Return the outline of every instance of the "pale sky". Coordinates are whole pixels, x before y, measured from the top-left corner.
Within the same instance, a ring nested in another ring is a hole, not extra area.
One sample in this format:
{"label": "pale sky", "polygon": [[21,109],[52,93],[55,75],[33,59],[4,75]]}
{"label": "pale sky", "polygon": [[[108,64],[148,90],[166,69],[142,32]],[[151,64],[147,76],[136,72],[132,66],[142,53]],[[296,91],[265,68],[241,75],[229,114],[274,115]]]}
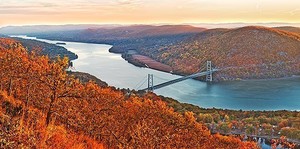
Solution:
{"label": "pale sky", "polygon": [[141,24],[164,23],[176,24],[189,23],[232,23],[236,22],[253,23],[266,23],[273,22],[296,23],[300,23],[300,0],[0,0],[0,26],[13,25],[51,24]]}

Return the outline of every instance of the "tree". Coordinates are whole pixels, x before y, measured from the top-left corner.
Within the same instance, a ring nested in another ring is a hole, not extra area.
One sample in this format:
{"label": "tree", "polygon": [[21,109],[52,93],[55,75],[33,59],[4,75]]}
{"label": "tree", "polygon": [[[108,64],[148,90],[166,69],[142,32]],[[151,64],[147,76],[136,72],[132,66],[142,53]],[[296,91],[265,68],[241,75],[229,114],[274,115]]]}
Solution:
{"label": "tree", "polygon": [[229,126],[229,123],[224,122],[220,124],[219,125],[218,127],[221,132],[227,134],[225,133],[229,133],[231,129]]}
{"label": "tree", "polygon": [[43,68],[44,70],[42,74],[40,74],[40,81],[47,87],[49,91],[50,101],[47,112],[46,120],[46,124],[48,125],[51,119],[51,117],[54,111],[53,110],[55,109],[53,109],[58,99],[63,98],[70,98],[74,97],[76,98],[80,96],[77,91],[81,88],[81,86],[78,81],[77,81],[72,77],[67,75],[65,70],[67,69],[68,65],[68,58],[66,58],[66,57],[62,59],[59,57],[57,57],[57,61],[53,62],[51,62]]}

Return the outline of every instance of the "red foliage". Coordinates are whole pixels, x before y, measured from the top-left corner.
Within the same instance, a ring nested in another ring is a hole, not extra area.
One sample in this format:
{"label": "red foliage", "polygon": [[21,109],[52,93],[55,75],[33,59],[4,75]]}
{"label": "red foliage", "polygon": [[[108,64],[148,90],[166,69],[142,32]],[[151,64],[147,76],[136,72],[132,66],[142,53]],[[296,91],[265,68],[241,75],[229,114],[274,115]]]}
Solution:
{"label": "red foliage", "polygon": [[[1,101],[5,106],[1,110],[1,118],[10,117],[4,122],[8,125],[0,125],[0,128],[7,134],[3,137],[10,142],[3,147],[10,147],[14,148],[20,145],[31,148],[33,147],[42,148],[169,148],[227,148],[244,147],[257,148],[254,144],[241,142],[232,137],[212,136],[205,126],[197,122],[193,113],[187,112],[183,115],[175,112],[170,108],[157,96],[150,94],[144,97],[140,97],[134,94],[129,97],[119,90],[112,88],[104,87],[100,87],[93,83],[82,84],[72,76],[67,75],[65,71],[67,64],[67,59],[58,59],[54,62],[45,57],[40,57],[33,54],[29,54],[21,47],[13,49],[0,51],[0,82],[2,93]],[[23,138],[18,141],[17,138]]]}

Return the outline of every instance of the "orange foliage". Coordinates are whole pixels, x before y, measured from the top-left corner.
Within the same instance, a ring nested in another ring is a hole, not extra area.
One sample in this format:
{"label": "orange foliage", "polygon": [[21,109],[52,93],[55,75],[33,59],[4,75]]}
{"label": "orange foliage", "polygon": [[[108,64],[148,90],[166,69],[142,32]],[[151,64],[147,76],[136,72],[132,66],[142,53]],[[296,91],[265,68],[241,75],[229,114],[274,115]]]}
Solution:
{"label": "orange foliage", "polygon": [[[10,142],[6,142],[4,147],[27,147],[31,148],[35,147],[40,148],[227,148],[244,147],[257,148],[255,144],[242,142],[232,137],[212,136],[208,130],[207,127],[197,122],[193,113],[187,112],[183,115],[175,112],[170,108],[159,97],[150,94],[144,97],[140,97],[134,94],[127,96],[122,92],[113,88],[105,87],[100,87],[92,82],[86,84],[82,84],[72,76],[67,75],[65,71],[67,64],[67,59],[58,59],[54,62],[45,57],[40,57],[33,54],[29,54],[21,47],[8,50],[0,50],[0,71],[1,99],[2,105],[1,114],[1,118],[9,117],[4,120],[5,125],[0,124],[1,131],[7,134],[3,137]],[[100,141],[105,145],[99,144]]]}
{"label": "orange foliage", "polygon": [[222,80],[249,79],[258,79],[284,77],[299,74],[300,66],[299,58],[300,54],[299,50],[300,46],[300,35],[294,33],[288,32],[273,28],[251,26],[234,29],[215,29],[203,31],[194,37],[173,45],[166,45],[153,48],[149,47],[139,48],[139,53],[149,56],[172,67],[175,72],[182,74],[191,74],[200,70],[204,71],[206,61],[209,60],[213,62],[214,67],[221,69],[223,70],[219,73],[215,73],[215,80]]}
{"label": "orange foliage", "polygon": [[45,121],[44,123],[45,116],[40,110],[33,108],[29,108],[26,112],[26,118],[24,119],[24,124],[20,125],[20,122],[22,119],[23,103],[20,101],[8,96],[6,92],[0,91],[0,103],[2,106],[0,109],[0,131],[1,135],[0,144],[0,148],[54,148],[77,148],[98,148],[100,149],[105,147],[93,139],[84,135],[79,135],[73,132],[69,132],[62,126],[50,125],[47,127],[45,127]]}
{"label": "orange foliage", "polygon": [[213,144],[218,144],[214,147],[219,148],[230,148],[234,149],[232,148],[241,149],[250,149],[259,148],[257,144],[253,142],[247,142],[241,143],[243,142],[239,139],[234,137],[227,136],[223,136],[219,134],[217,134],[213,136],[215,141]]}

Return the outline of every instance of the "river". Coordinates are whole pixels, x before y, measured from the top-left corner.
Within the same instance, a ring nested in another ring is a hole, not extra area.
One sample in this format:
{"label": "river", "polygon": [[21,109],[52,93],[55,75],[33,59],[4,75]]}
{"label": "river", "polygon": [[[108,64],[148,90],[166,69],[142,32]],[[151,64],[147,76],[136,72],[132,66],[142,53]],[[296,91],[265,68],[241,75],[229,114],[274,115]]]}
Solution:
{"label": "river", "polygon": [[[157,94],[173,98],[181,102],[193,104],[205,108],[219,108],[240,110],[238,109],[247,110],[300,110],[300,78],[289,78],[291,79],[268,80],[239,81],[216,83],[207,83],[198,81],[191,79],[153,91]],[[147,87],[147,74],[154,74],[154,84],[161,83],[172,79],[179,78],[180,76],[145,68],[137,67],[122,59],[120,54],[109,53],[108,50],[111,46],[110,45],[72,42],[57,41],[38,39],[38,40],[50,43],[64,42],[67,45],[60,45],[77,54],[79,58],[73,61],[76,71],[87,72],[97,77],[106,82],[110,85],[119,88],[141,89]],[[33,37],[18,36],[24,38],[37,39]]]}

